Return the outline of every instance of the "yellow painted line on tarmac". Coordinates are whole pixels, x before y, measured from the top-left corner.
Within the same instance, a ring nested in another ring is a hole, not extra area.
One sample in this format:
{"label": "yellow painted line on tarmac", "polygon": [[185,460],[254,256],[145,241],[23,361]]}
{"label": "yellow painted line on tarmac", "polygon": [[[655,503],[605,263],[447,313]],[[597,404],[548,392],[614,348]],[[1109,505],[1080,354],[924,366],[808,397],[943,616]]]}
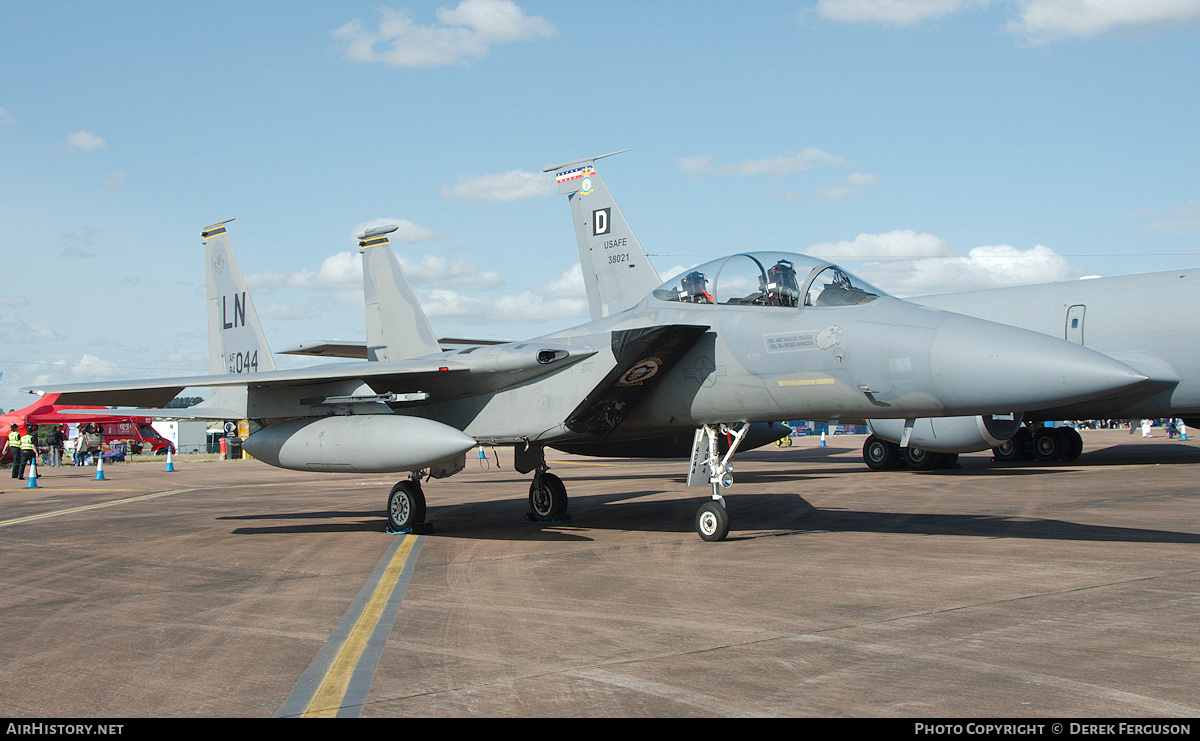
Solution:
{"label": "yellow painted line on tarmac", "polygon": [[[74,514],[115,506],[150,500],[184,492],[192,491],[195,489],[177,489],[150,493],[132,497],[80,506],[0,521],[0,527],[26,523],[62,516]],[[64,490],[53,490],[57,493]]]}
{"label": "yellow painted line on tarmac", "polygon": [[556,465],[569,465],[584,466],[613,467],[630,465],[625,463],[606,463],[587,461],[556,460],[552,462]]}
{"label": "yellow painted line on tarmac", "polygon": [[[354,601],[361,604],[361,610],[352,605],[326,645],[303,676],[276,717],[297,715],[304,718],[357,717],[366,701],[366,696],[371,687],[371,681],[389,635],[407,583],[406,569],[409,573],[415,565],[415,548],[420,542],[421,535],[405,535],[381,573],[378,569],[372,575],[374,587],[369,598]],[[336,650],[323,673],[316,668],[325,665],[325,651],[335,646]],[[344,635],[339,645],[335,635]]]}

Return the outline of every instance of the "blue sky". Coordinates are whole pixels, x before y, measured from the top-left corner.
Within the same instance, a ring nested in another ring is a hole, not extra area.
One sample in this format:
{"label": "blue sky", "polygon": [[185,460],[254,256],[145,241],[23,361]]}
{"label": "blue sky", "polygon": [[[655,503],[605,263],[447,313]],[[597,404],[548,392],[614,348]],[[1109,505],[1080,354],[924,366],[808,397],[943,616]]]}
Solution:
{"label": "blue sky", "polygon": [[886,291],[907,295],[1192,267],[1200,263],[1200,95],[1200,0],[810,0],[745,4],[452,1],[391,3],[20,3],[4,11],[0,55],[0,407],[22,407],[24,385],[204,373],[207,367],[201,227],[236,216],[229,233],[273,348],[304,340],[362,338],[361,275],[353,235],[366,224],[398,223],[393,241],[438,335],[523,339],[587,320],[567,204],[540,170],[547,165],[632,147],[598,166],[660,273],[749,248],[815,253],[843,263]]}

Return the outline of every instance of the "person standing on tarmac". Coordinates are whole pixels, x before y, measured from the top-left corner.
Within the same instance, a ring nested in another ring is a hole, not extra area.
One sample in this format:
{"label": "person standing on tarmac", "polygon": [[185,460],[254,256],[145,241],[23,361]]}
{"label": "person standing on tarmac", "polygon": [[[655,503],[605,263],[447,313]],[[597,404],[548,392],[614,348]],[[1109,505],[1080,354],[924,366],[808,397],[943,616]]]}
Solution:
{"label": "person standing on tarmac", "polygon": [[26,468],[33,460],[37,453],[37,438],[35,425],[29,425],[20,439],[20,444],[22,457],[21,476],[20,478],[24,478]]}
{"label": "person standing on tarmac", "polygon": [[21,479],[22,457],[20,447],[20,435],[18,431],[18,425],[13,423],[9,434],[4,446],[4,451],[10,451],[13,457],[12,470],[12,478],[17,479]]}

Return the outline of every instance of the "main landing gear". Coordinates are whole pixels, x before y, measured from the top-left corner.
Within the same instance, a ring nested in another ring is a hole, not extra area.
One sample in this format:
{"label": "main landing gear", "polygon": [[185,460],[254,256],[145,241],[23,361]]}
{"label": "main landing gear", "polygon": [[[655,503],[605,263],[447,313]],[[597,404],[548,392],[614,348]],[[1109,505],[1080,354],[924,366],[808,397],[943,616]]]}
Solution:
{"label": "main landing gear", "polygon": [[1022,427],[1011,439],[993,449],[994,460],[1003,462],[1036,460],[1040,462],[1071,462],[1077,459],[1083,451],[1083,440],[1076,429],[1068,427]]}
{"label": "main landing gear", "polygon": [[535,522],[561,522],[570,521],[567,515],[568,499],[565,485],[558,476],[547,472],[547,468],[544,464],[536,470],[529,492],[529,504],[530,512],[527,518]]}
{"label": "main landing gear", "polygon": [[894,468],[903,467],[918,471],[952,468],[958,463],[958,453],[939,453],[909,446],[902,448],[897,444],[880,438],[872,433],[865,442],[863,449],[863,459],[871,470],[886,470]]}
{"label": "main landing gear", "polygon": [[426,508],[425,498],[418,477],[415,473],[410,479],[398,482],[391,490],[387,500],[388,532],[397,534],[402,533],[427,531],[429,527],[425,524]]}
{"label": "main landing gear", "polygon": [[534,473],[529,492],[529,512],[526,516],[526,522],[555,523],[562,523],[570,521],[566,488],[561,479],[548,471],[543,447],[530,445],[525,447],[516,447],[514,451],[514,469],[520,473]]}

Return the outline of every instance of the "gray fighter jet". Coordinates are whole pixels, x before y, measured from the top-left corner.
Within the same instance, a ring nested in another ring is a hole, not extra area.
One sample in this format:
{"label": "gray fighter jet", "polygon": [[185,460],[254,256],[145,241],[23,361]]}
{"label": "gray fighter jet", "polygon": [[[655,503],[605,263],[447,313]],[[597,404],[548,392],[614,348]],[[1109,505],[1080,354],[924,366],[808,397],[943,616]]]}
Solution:
{"label": "gray fighter jet", "polygon": [[250,455],[275,466],[306,471],[410,472],[387,497],[388,526],[399,533],[421,525],[426,514],[422,478],[441,478],[463,470],[466,452],[479,444],[512,446],[516,470],[534,474],[529,497],[532,519],[552,522],[566,517],[568,499],[563,481],[548,471],[543,448],[692,436],[688,484],[711,486],[711,499],[696,512],[695,528],[704,540],[724,540],[730,527],[722,490],[732,484],[732,459],[754,424],[787,419],[901,419],[909,430],[917,418],[1026,412],[1132,392],[1150,381],[1148,376],[1112,358],[1058,338],[895,299],[833,264],[792,253],[744,253],[709,262],[663,284],[657,278],[595,169],[594,158],[552,168],[589,246],[589,301],[600,317],[580,326],[527,341],[442,351],[390,249],[370,252],[387,241],[383,229],[361,235],[365,261],[386,260],[383,271],[372,263],[371,276],[392,275],[375,286],[375,303],[386,309],[373,319],[368,289],[368,360],[276,371],[223,223],[203,229],[208,280],[211,375],[59,386],[26,390],[60,394],[59,403],[160,407],[186,387],[211,386],[214,395],[199,408],[153,411],[157,415],[250,420],[255,431],[243,442]]}

